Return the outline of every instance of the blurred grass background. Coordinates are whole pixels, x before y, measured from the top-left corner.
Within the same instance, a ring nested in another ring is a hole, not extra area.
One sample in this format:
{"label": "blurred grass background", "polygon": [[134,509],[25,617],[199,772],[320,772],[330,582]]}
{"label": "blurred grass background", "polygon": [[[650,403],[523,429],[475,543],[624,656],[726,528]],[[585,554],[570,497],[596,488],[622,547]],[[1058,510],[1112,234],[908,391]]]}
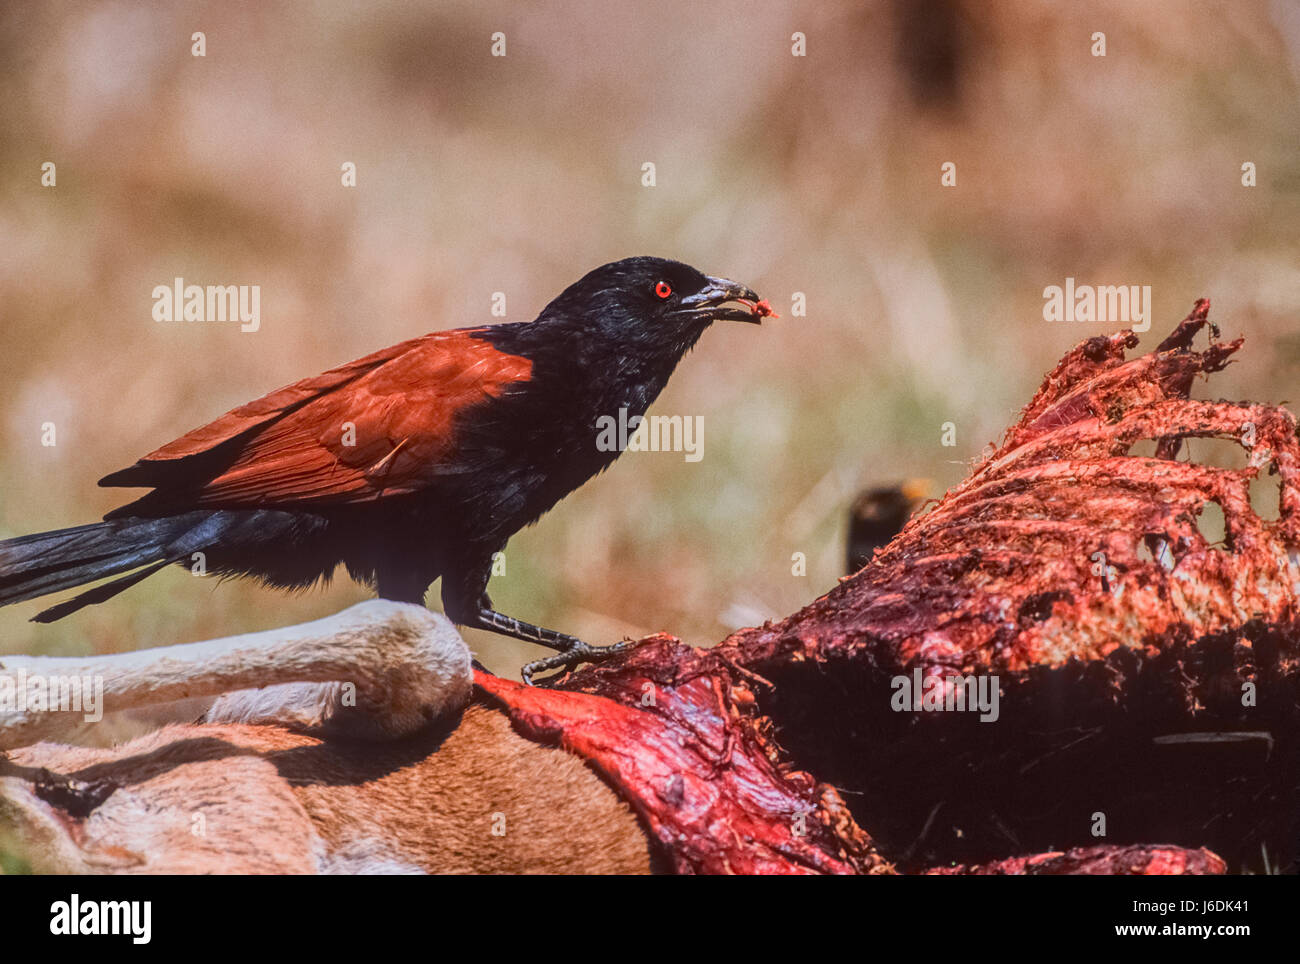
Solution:
{"label": "blurred grass background", "polygon": [[[1010,424],[1056,359],[1079,339],[1121,326],[1044,322],[1042,288],[1063,283],[1152,285],[1154,344],[1205,294],[1226,337],[1247,334],[1247,350],[1212,386],[1214,396],[1293,401],[1300,357],[1300,5],[1293,2],[1048,3],[1044,0],[654,3],[325,3],[6,3],[0,19],[0,538],[94,520],[130,493],[95,488],[98,477],[263,392],[428,330],[489,323],[491,292],[507,292],[509,320],[525,320],[592,266],[636,253],[674,257],[752,285],[784,315],[776,323],[716,326],[683,365],[653,411],[705,416],[704,460],[687,464],[679,454],[629,454],[511,543],[491,594],[502,611],[599,642],[663,629],[704,645],[737,627],[790,612],[830,588],[841,570],[845,508],[865,484],[928,475],[938,496]],[[0,652],[75,654],[138,648],[290,624],[332,612],[367,595],[343,576],[326,590],[291,597],[244,582],[221,585],[174,568],[110,602],[47,627],[25,621],[49,600],[0,609]],[[151,289],[180,275],[187,283],[262,285],[262,329],[151,321]],[[544,651],[482,633],[468,634],[483,661],[505,675]],[[40,187],[42,162],[57,163],[57,188]],[[507,34],[507,57],[489,56],[492,32]],[[957,187],[940,187],[942,162],[957,164]],[[1242,162],[1258,165],[1258,187],[1241,186]],[[340,186],[343,162],[357,164],[358,187]],[[641,187],[642,162],[657,164],[657,187]],[[191,57],[191,33],[206,33],[207,57]],[[807,294],[807,317],[790,315],[794,291]],[[793,32],[807,34],[807,57],[791,56]],[[41,446],[41,424],[57,424],[57,446]],[[1093,32],[1106,32],[1107,56],[1091,56]],[[792,576],[792,553],[807,555],[807,575]],[[956,447],[939,444],[947,421],[956,424]]]}

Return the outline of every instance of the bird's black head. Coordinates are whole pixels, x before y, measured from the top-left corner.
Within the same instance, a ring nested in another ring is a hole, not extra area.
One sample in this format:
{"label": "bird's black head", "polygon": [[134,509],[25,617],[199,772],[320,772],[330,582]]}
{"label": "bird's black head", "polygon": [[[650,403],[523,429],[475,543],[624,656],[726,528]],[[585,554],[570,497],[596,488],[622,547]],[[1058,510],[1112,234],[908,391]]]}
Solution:
{"label": "bird's black head", "polygon": [[591,334],[604,333],[630,348],[638,346],[663,351],[685,351],[713,321],[722,319],[759,323],[762,316],[754,306],[759,299],[756,293],[740,283],[706,275],[685,263],[654,257],[635,257],[602,265],[569,287],[545,308],[538,320],[579,326]]}

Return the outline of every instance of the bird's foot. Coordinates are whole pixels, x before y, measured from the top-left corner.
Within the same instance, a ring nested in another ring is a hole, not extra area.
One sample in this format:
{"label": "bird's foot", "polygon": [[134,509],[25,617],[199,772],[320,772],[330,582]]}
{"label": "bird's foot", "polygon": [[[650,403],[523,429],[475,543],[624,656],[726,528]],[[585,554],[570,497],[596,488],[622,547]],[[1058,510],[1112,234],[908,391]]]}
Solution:
{"label": "bird's foot", "polygon": [[[532,686],[539,685],[544,686],[553,682],[582,663],[599,663],[633,646],[635,642],[627,638],[613,645],[597,646],[577,640],[566,650],[551,656],[528,663],[522,669],[521,674],[525,684]],[[534,682],[534,674],[547,671],[562,667],[564,671]]]}

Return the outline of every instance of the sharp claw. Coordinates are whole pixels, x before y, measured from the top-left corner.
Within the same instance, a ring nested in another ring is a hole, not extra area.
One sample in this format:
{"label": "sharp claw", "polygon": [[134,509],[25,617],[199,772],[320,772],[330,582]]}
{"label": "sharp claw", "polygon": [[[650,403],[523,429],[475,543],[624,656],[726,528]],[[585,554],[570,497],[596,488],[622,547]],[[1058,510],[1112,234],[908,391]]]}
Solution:
{"label": "sharp claw", "polygon": [[525,684],[529,686],[547,685],[565,674],[563,672],[534,683],[534,674],[561,667],[567,672],[574,670],[582,663],[598,663],[634,645],[632,640],[626,639],[619,642],[606,646],[594,646],[580,641],[566,651],[526,664],[520,672]]}

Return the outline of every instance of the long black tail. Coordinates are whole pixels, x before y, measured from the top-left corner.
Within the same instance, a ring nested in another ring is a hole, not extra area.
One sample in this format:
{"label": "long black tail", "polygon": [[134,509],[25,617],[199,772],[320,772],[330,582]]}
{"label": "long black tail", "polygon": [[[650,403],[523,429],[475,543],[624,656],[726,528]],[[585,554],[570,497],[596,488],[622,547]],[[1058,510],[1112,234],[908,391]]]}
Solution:
{"label": "long black tail", "polygon": [[125,518],[24,536],[0,542],[0,607],[75,587],[120,573],[129,574],[84,592],[33,617],[38,622],[51,622],[88,605],[106,600],[166,566],[209,544],[225,527],[222,512],[196,511],[165,518]]}

